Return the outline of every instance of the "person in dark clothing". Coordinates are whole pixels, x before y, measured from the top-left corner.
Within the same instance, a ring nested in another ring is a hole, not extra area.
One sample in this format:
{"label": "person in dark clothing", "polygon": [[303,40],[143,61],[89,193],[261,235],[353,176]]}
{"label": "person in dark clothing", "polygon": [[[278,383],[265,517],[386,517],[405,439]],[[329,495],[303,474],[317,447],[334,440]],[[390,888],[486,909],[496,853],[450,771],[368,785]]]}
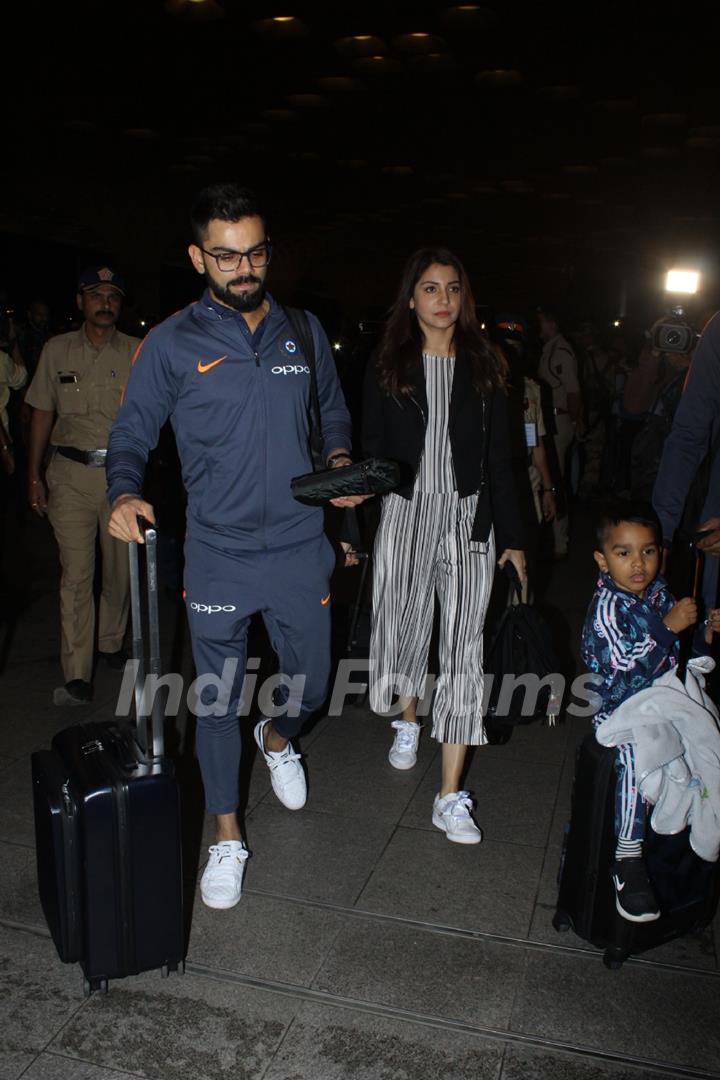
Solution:
{"label": "person in dark clothing", "polygon": [[494,345],[501,350],[507,369],[507,383],[512,465],[516,492],[521,512],[528,574],[531,591],[534,584],[534,572],[540,540],[540,527],[542,522],[552,522],[557,511],[557,489],[552,477],[546,449],[547,431],[540,386],[530,375],[527,348],[527,333],[525,321],[518,314],[500,313],[494,318],[491,336]]}
{"label": "person in dark clothing", "polygon": [[[688,532],[707,531],[707,535],[698,543],[697,547],[711,557],[704,559],[702,586],[702,598],[706,611],[714,608],[717,602],[720,553],[720,313],[716,313],[708,322],[694,351],[683,393],[675,412],[671,431],[666,438],[653,492],[653,503],[661,523],[664,546],[669,549],[685,515],[694,518],[687,522]],[[705,476],[700,485],[703,490],[696,490],[702,472]],[[690,500],[698,504],[694,507],[689,506]]]}
{"label": "person in dark clothing", "polygon": [[[240,749],[239,715],[246,664],[247,631],[251,615],[260,610],[279,661],[284,684],[276,692],[275,718],[262,717],[254,735],[270,772],[273,789],[285,808],[299,810],[306,801],[305,775],[290,741],[325,698],[330,671],[330,575],[336,562],[333,550],[323,531],[323,511],[292,499],[290,478],[311,470],[309,366],[282,308],[265,289],[271,253],[264,217],[253,194],[233,183],[204,189],[193,206],[190,260],[208,286],[201,299],[156,327],[140,349],[109,444],[108,471],[111,533],[123,540],[140,540],[138,514],[154,521],[153,507],[140,497],[148,453],[157,443],[161,426],[169,416],[175,435],[188,499],[185,556],[185,595],[197,675],[213,676],[218,692],[207,686],[199,696],[197,746],[208,810],[216,816],[216,839],[201,881],[202,900],[212,908],[229,908],[239,902],[247,853],[237,819]],[[325,457],[329,468],[350,463],[350,423],[326,335],[313,315],[308,316],[314,342]],[[355,505],[356,498],[334,500],[335,506]]]}
{"label": "person in dark clothing", "polygon": [[690,360],[690,353],[661,353],[662,368],[661,381],[654,401],[648,410],[642,425],[632,444],[630,479],[631,498],[651,501],[666,438],[672,428],[674,416],[681,398]]}
{"label": "person in dark clothing", "polygon": [[27,307],[26,320],[17,327],[17,340],[31,380],[36,369],[43,347],[51,335],[50,324],[50,310],[46,302],[36,298]]}
{"label": "person in dark clothing", "polygon": [[[28,373],[28,386],[32,381],[44,346],[51,336],[50,323],[50,309],[45,301],[37,299],[28,304],[25,321],[16,327],[16,339]],[[32,415],[32,407],[25,402],[25,392],[19,394],[11,413],[10,422],[16,449],[18,508],[20,518],[24,516],[26,506],[25,491],[27,484],[28,453]]]}

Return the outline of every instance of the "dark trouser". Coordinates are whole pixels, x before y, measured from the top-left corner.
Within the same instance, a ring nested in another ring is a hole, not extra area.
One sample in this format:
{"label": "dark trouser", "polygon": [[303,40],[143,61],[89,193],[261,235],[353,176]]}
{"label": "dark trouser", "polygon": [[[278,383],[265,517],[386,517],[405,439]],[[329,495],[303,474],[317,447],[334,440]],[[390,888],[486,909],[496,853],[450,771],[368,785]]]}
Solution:
{"label": "dark trouser", "polygon": [[633,444],[643,425],[646,414],[630,414],[620,417],[616,431],[615,456],[613,473],[611,485],[615,493],[629,492],[632,487],[632,478],[631,465]]}
{"label": "dark trouser", "polygon": [[308,717],[320,707],[325,699],[330,672],[330,577],[335,564],[335,554],[325,535],[286,548],[261,551],[228,550],[187,538],[185,549],[185,578],[186,604],[196,670],[197,751],[205,789],[207,810],[216,814],[232,813],[240,803],[238,782],[241,748],[239,717],[243,709],[243,682],[245,677],[247,633],[251,615],[260,612],[279,662],[279,672],[291,684],[289,690],[281,684],[273,696],[276,704],[283,703],[284,714],[274,720],[274,728],[286,739],[298,733]]}
{"label": "dark trouser", "polygon": [[615,823],[616,835],[619,840],[640,841],[645,839],[647,806],[639,790],[635,764],[634,745],[626,743],[616,747],[616,767],[617,779],[615,806]]}

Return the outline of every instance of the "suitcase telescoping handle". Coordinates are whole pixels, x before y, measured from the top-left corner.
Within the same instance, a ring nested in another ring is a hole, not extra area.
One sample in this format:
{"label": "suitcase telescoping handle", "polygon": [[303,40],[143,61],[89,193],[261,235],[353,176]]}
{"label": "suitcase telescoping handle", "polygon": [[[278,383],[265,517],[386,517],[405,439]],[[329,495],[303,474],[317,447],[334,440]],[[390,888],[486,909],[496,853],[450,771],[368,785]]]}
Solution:
{"label": "suitcase telescoping handle", "polygon": [[[130,590],[132,626],[132,657],[138,663],[135,684],[135,696],[137,739],[143,752],[157,760],[164,756],[164,720],[157,688],[157,680],[160,676],[160,646],[158,598],[157,551],[157,529],[149,522],[139,515],[138,526],[143,537],[146,557],[147,597],[149,641],[148,669],[146,674],[143,634],[138,548],[136,541],[129,544]],[[152,710],[148,712],[146,695],[149,688],[152,699]],[[148,688],[146,675],[154,676]]]}
{"label": "suitcase telescoping handle", "polygon": [[[700,600],[702,591],[702,580],[704,565],[704,554],[702,550],[695,547],[694,542],[690,545],[691,559],[691,596],[696,600]],[[677,673],[680,679],[684,682],[687,669],[687,665],[692,653],[693,643],[696,627],[691,626],[681,634]]]}

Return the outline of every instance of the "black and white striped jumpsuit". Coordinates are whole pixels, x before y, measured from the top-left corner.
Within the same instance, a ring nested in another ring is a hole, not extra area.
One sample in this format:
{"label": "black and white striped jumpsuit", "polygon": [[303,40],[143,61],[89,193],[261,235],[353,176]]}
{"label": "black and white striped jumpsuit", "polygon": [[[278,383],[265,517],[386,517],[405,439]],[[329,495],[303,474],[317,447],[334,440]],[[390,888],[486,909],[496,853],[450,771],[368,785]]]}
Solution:
{"label": "black and white striped jumpsuit", "polygon": [[482,635],[495,566],[495,544],[492,530],[486,544],[470,540],[477,504],[477,493],[461,499],[456,489],[448,430],[449,408],[455,358],[423,355],[428,405],[428,418],[424,447],[411,499],[391,493],[384,498],[374,552],[373,620],[370,650],[370,704],[379,714],[391,710],[393,693],[423,698],[434,611],[434,593],[438,596],[440,615],[439,642],[439,672],[432,709],[432,737],[440,742],[473,745],[486,743],[482,715],[483,688]]}

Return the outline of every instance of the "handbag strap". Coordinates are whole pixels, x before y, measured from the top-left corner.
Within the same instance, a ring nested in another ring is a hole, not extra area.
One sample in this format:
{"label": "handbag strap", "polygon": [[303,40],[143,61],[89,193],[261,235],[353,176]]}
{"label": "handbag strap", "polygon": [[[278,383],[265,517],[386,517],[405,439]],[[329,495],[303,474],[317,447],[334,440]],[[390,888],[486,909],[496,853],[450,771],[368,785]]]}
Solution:
{"label": "handbag strap", "polygon": [[283,311],[300,345],[307,362],[310,374],[311,431],[310,436],[311,451],[316,471],[325,467],[323,450],[324,442],[322,431],[322,422],[317,377],[315,343],[306,310],[291,307],[283,306]]}
{"label": "handbag strap", "polygon": [[508,599],[508,607],[517,605],[521,603],[527,604],[528,600],[528,581],[527,576],[522,584],[516,569],[513,563],[509,561],[505,563],[503,568],[509,580]]}
{"label": "handbag strap", "polygon": [[342,538],[347,540],[351,545],[356,554],[363,555],[363,547],[356,507],[345,508],[343,524],[343,531],[344,535]]}

